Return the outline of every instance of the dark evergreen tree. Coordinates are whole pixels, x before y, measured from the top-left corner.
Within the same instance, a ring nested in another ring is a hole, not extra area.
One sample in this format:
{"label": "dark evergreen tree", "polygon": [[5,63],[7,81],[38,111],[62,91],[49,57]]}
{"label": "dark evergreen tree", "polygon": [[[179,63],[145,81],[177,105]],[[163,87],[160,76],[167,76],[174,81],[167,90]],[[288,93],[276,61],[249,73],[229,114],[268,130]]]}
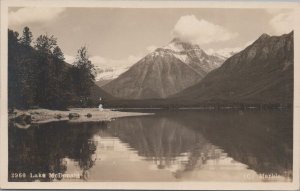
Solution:
{"label": "dark evergreen tree", "polygon": [[8,43],[9,41],[8,46],[9,48],[15,46],[17,46],[19,41],[20,41],[19,37],[19,33],[12,30],[8,29]]}
{"label": "dark evergreen tree", "polygon": [[38,50],[40,52],[48,54],[52,54],[54,52],[52,52],[54,48],[55,48],[57,44],[57,40],[53,35],[49,36],[47,34],[45,35],[40,35],[36,40],[35,46],[36,50]]}
{"label": "dark evergreen tree", "polygon": [[59,47],[60,46],[56,46],[53,50],[53,56],[57,59],[61,60],[61,61],[65,60],[64,55]]}
{"label": "dark evergreen tree", "polygon": [[19,100],[18,94],[19,96],[20,94],[19,88],[19,84],[18,82],[20,81],[18,73],[18,61],[17,63],[18,58],[19,40],[19,35],[18,33],[11,30],[8,30],[8,99],[8,106],[11,108],[17,107]]}
{"label": "dark evergreen tree", "polygon": [[23,44],[22,39],[18,39],[18,33],[9,30],[8,33],[8,82],[9,106],[12,107],[27,108],[31,105],[35,105],[35,91],[36,83],[34,71],[35,65],[35,60],[33,54],[33,49],[27,44]]}
{"label": "dark evergreen tree", "polygon": [[32,33],[29,28],[29,27],[26,26],[23,30],[23,34],[20,41],[21,43],[22,44],[26,46],[30,46],[32,41]]}
{"label": "dark evergreen tree", "polygon": [[69,103],[70,96],[71,94],[71,89],[69,88],[73,87],[69,84],[73,83],[67,79],[68,73],[70,69],[65,67],[64,56],[59,46],[55,46],[57,47],[54,47],[53,52],[51,59],[51,64],[49,65],[48,74],[50,80],[48,82],[48,87],[50,91],[47,96],[47,102],[49,105],[49,107],[60,108],[66,108]]}
{"label": "dark evergreen tree", "polygon": [[93,86],[95,78],[94,74],[95,72],[94,66],[89,59],[87,48],[84,46],[78,50],[76,59],[73,70],[73,74],[76,91],[76,92],[79,97],[81,105],[86,107],[89,102],[89,98],[91,91],[91,87]]}

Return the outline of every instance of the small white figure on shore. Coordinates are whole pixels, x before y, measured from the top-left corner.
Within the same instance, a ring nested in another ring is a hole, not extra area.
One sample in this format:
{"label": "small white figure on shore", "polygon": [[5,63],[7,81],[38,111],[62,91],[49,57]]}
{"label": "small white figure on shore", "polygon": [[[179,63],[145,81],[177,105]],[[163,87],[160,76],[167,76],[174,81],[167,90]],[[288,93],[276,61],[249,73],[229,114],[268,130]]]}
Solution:
{"label": "small white figure on shore", "polygon": [[99,111],[103,111],[103,105],[101,104],[100,103],[98,109],[99,107]]}
{"label": "small white figure on shore", "polygon": [[[100,102],[99,107],[98,105],[99,111],[103,111],[103,106]],[[99,96],[99,100],[101,103],[102,99],[101,96],[100,98]]]}

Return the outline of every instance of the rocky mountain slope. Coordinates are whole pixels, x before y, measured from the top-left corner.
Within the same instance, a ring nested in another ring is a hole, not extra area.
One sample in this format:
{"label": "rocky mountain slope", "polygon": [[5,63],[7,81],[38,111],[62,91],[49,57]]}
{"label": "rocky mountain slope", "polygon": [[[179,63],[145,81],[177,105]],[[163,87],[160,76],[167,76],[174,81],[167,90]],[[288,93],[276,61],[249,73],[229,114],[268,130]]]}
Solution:
{"label": "rocky mountain slope", "polygon": [[183,42],[177,39],[174,39],[166,46],[157,49],[153,52],[149,54],[132,66],[129,70],[122,74],[116,79],[103,86],[104,90],[116,97],[124,99],[140,99],[161,98],[165,98],[173,94],[175,94],[186,88],[195,84],[205,77],[210,71],[220,66],[224,62],[224,58],[208,55],[198,46]]}
{"label": "rocky mountain slope", "polygon": [[191,104],[207,102],[224,103],[228,102],[243,103],[273,103],[288,104],[293,102],[293,79],[294,53],[293,32],[279,36],[270,36],[266,34],[261,35],[255,42],[242,51],[227,59],[221,67],[209,73],[201,82],[196,84],[173,96],[172,95],[173,102],[180,102],[188,105]]}

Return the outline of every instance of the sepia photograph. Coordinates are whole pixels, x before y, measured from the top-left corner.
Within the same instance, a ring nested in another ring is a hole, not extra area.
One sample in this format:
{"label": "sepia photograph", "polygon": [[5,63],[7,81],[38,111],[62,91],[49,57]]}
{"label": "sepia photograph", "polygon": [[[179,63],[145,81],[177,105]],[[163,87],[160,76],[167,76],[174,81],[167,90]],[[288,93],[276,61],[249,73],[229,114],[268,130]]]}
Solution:
{"label": "sepia photograph", "polygon": [[1,188],[52,188],[175,189],[275,189],[299,189],[299,155],[298,134],[299,121],[296,116],[299,112],[297,72],[300,67],[293,64],[299,61],[296,52],[299,29],[299,2],[260,2],[244,3],[215,1],[213,5],[207,2],[151,1],[114,2],[102,1],[23,1],[1,1],[1,139]]}

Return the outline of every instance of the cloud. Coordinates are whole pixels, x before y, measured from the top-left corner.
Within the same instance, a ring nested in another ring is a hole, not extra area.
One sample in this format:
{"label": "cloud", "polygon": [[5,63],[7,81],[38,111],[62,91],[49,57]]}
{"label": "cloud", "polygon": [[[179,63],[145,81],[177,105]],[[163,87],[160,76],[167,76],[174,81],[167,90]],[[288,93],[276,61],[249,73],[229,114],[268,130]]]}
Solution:
{"label": "cloud", "polygon": [[294,27],[294,16],[293,12],[290,12],[286,13],[282,13],[278,14],[271,19],[269,23],[272,27],[276,35],[280,35],[286,33],[288,33],[292,31]]}
{"label": "cloud", "polygon": [[65,8],[59,8],[39,7],[23,7],[25,8],[21,8],[15,11],[10,11],[8,17],[10,26],[11,25],[18,25],[32,23],[38,23],[47,22],[57,18],[63,11],[64,13]]}
{"label": "cloud", "polygon": [[178,38],[186,42],[194,43],[202,45],[202,44],[206,44],[214,42],[225,41],[235,38],[238,34],[229,31],[223,27],[207,21],[203,19],[199,20],[193,15],[185,15],[187,16],[182,16],[177,22],[172,31],[172,35],[174,38]]}

